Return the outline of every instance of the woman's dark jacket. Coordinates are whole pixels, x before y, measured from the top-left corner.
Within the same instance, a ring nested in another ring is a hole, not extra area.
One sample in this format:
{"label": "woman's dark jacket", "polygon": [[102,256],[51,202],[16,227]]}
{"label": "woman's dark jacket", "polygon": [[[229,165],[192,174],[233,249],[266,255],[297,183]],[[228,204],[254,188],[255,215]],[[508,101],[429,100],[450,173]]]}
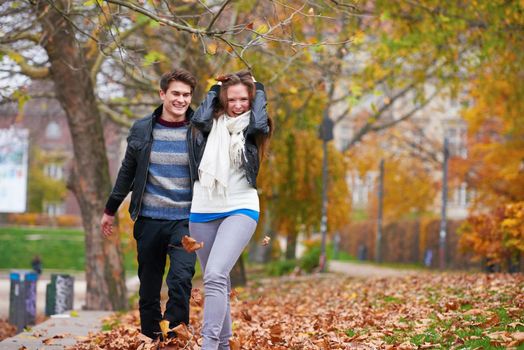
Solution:
{"label": "woman's dark jacket", "polygon": [[[256,180],[259,169],[259,163],[258,148],[255,141],[256,134],[262,134],[266,135],[270,132],[266,108],[267,102],[264,87],[261,83],[256,82],[256,94],[251,106],[250,123],[244,132],[245,140],[245,144],[243,164],[247,180],[252,186],[256,188]],[[210,90],[204,100],[191,118],[191,123],[194,127],[192,131],[193,136],[189,147],[191,173],[198,177],[198,170],[204,151],[208,136],[211,130],[216,107],[219,99],[220,85],[214,85]]]}

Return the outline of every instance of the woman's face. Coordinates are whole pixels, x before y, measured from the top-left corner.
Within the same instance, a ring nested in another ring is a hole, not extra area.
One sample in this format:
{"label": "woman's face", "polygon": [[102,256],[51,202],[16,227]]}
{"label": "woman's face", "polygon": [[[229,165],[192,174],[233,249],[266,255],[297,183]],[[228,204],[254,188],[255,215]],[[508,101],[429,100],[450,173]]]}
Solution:
{"label": "woman's face", "polygon": [[236,117],[246,112],[250,109],[250,103],[248,89],[244,84],[239,83],[235,85],[230,86],[227,90],[227,104],[226,113],[231,117]]}

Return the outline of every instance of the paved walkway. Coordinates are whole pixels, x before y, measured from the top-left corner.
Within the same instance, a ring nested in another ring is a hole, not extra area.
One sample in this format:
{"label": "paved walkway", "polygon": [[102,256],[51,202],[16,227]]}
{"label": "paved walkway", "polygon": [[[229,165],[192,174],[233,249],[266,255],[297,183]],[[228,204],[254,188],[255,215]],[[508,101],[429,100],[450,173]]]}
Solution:
{"label": "paved walkway", "polygon": [[112,314],[112,312],[96,311],[77,311],[71,316],[70,314],[56,315],[44,322],[38,325],[33,327],[30,331],[24,332],[0,342],[0,350],[14,350],[25,349],[30,350],[61,349],[73,345],[91,332],[97,332],[101,329],[103,318]]}
{"label": "paved walkway", "polygon": [[[82,311],[85,301],[86,288],[85,275],[82,273],[76,273],[74,287],[75,294],[73,307],[75,312],[62,315],[55,315],[43,322],[33,327],[27,332],[23,332],[15,336],[4,340],[0,342],[0,350],[15,350],[24,349],[23,346],[28,350],[53,349],[63,349],[74,344],[80,339],[79,337],[87,336],[89,332],[98,332],[102,327],[103,319],[113,312],[95,311]],[[9,309],[10,282],[8,273],[5,270],[0,273],[0,295],[7,296],[0,298],[0,318],[8,319]],[[42,275],[37,284],[37,315],[44,315],[46,286],[50,281],[49,273]],[[136,275],[129,278],[126,282],[127,289],[130,294],[137,291],[139,284],[138,278]]]}
{"label": "paved walkway", "polygon": [[365,263],[360,263],[341,261],[334,261],[332,260],[328,262],[328,268],[330,272],[342,273],[349,276],[362,278],[373,277],[386,277],[403,276],[417,273],[417,270],[403,269],[398,269],[374,265],[369,264]]}

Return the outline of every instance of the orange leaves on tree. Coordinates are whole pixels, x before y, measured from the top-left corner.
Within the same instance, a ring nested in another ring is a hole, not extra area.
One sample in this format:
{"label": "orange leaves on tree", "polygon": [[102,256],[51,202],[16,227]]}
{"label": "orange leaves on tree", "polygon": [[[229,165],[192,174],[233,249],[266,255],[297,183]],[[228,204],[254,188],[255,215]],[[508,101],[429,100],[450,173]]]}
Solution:
{"label": "orange leaves on tree", "polygon": [[524,252],[524,202],[518,202],[499,207],[495,210],[489,213],[470,216],[461,228],[462,235],[460,241],[460,245],[463,250],[472,251],[477,259],[486,258],[489,263],[497,263],[501,264],[503,268],[507,268],[510,260],[516,258],[518,254]]}

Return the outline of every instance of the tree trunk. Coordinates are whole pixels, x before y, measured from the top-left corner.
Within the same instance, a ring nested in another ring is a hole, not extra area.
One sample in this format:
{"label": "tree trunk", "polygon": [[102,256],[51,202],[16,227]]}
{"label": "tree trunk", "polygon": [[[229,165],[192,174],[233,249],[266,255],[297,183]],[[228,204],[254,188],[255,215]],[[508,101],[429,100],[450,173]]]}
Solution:
{"label": "tree trunk", "polygon": [[35,4],[43,32],[43,45],[49,57],[51,76],[55,87],[57,98],[65,112],[72,138],[74,156],[70,182],[71,188],[79,203],[85,232],[86,266],[86,308],[93,310],[117,310],[126,308],[126,291],[122,255],[118,235],[114,235],[113,239],[107,240],[101,235],[100,220],[110,188],[110,181],[107,157],[100,114],[97,105],[93,86],[80,42],[75,39],[75,30],[71,22],[58,12],[57,8],[67,15],[68,9],[61,0],[52,2],[40,1]]}
{"label": "tree trunk", "polygon": [[234,266],[230,273],[231,286],[234,288],[234,287],[241,286],[245,286],[247,282],[247,279],[243,260],[243,256],[241,255]]}
{"label": "tree trunk", "polygon": [[263,254],[262,263],[266,264],[272,261],[273,259],[273,252],[275,248],[275,244],[274,240],[278,238],[277,237],[275,230],[271,230],[267,233],[270,238],[269,244],[268,245],[264,247]]}
{"label": "tree trunk", "polygon": [[285,256],[286,260],[292,260],[296,258],[297,235],[296,232],[293,232],[289,231],[287,235],[286,244],[286,251]]}

